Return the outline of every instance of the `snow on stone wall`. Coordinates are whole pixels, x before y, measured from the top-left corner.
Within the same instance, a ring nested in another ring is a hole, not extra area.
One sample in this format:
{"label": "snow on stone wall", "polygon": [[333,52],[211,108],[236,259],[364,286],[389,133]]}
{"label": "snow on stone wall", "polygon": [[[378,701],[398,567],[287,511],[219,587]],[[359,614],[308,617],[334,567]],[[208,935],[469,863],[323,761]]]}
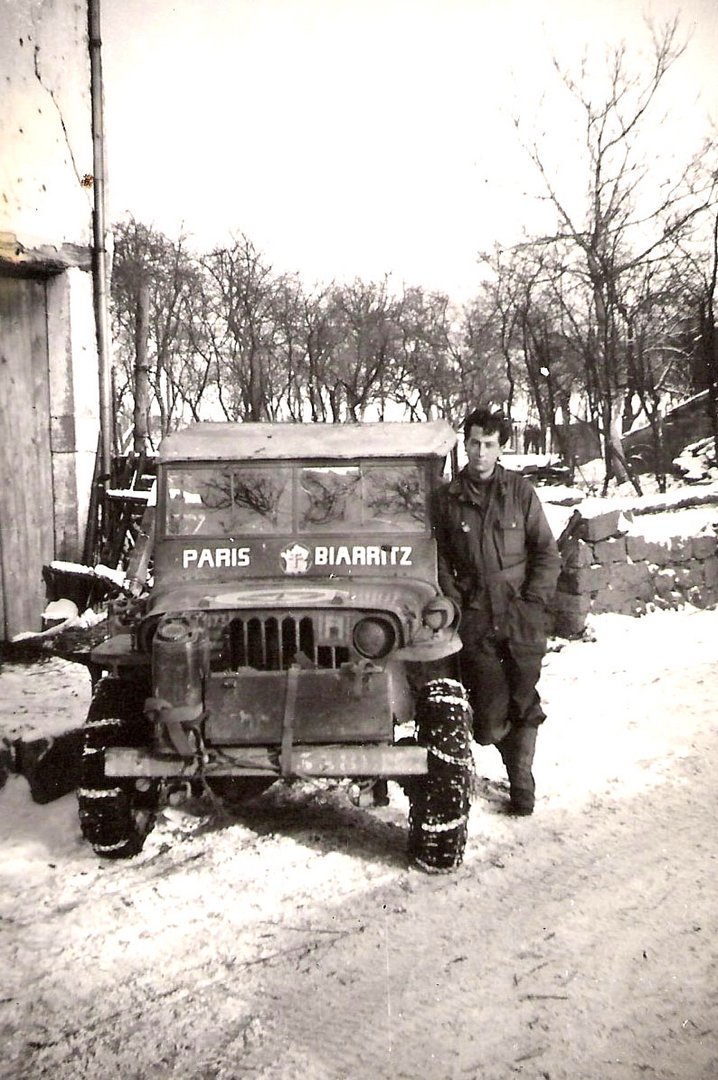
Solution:
{"label": "snow on stone wall", "polygon": [[650,607],[676,607],[686,603],[702,608],[718,604],[718,505],[703,509],[701,519],[695,521],[693,533],[686,532],[685,511],[679,514],[646,515],[645,519],[616,508],[586,517],[577,509],[560,542],[563,565],[553,609],[555,633],[573,637],[583,631],[587,614],[610,612],[629,615],[642,615]]}

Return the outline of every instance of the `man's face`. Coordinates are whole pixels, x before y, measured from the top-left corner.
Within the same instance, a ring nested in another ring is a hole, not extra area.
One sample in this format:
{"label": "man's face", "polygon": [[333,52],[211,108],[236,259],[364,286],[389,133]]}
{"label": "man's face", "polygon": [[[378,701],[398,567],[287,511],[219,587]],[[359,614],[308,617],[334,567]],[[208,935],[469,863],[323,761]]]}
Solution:
{"label": "man's face", "polygon": [[483,480],[489,479],[492,475],[501,451],[501,447],[498,432],[486,433],[483,428],[474,425],[470,429],[465,440],[465,447],[468,459],[469,472],[473,477]]}

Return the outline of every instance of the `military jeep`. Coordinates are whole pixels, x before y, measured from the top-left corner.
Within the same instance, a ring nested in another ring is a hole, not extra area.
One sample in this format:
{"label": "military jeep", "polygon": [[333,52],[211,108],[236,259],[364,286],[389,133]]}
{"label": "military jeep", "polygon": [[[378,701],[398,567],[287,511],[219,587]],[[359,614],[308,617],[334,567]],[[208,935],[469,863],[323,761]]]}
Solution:
{"label": "military jeep", "polygon": [[470,711],[464,690],[448,666],[460,648],[458,609],[438,588],[436,552],[430,521],[430,503],[457,438],[446,422],[350,424],[202,423],[165,437],[159,449],[155,497],[128,575],[129,595],[114,602],[110,615],[114,633],[92,653],[92,662],[105,673],[97,682],[87,721],[79,809],[82,832],[99,856],[114,858],[138,854],[165,800],[184,785],[200,786],[235,806],[278,780],[311,777],[346,778],[361,803],[385,802],[387,779],[399,780],[409,797],[409,856],[429,870],[450,870],[463,860],[469,804]]}

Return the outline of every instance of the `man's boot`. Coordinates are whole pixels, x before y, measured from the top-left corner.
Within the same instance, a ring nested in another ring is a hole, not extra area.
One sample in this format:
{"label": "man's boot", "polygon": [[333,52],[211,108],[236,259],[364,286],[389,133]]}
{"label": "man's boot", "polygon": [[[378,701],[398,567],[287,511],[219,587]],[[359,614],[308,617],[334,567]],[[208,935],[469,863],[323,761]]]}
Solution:
{"label": "man's boot", "polygon": [[507,771],[510,788],[510,807],[513,814],[524,816],[533,814],[535,798],[535,783],[532,770],[537,734],[537,728],[533,726],[514,727],[507,736],[497,744]]}

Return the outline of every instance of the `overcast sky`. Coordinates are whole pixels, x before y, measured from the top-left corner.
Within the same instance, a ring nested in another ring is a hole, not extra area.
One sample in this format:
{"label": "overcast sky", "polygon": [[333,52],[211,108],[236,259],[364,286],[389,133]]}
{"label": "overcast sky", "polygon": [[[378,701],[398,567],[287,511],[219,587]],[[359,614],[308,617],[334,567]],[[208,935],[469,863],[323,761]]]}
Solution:
{"label": "overcast sky", "polygon": [[546,132],[554,159],[569,178],[577,147],[568,97],[551,66],[552,54],[565,66],[576,66],[585,47],[600,59],[605,43],[645,50],[649,42],[642,16],[651,12],[659,21],[680,12],[682,33],[690,39],[686,54],[672,73],[663,104],[669,108],[656,151],[688,152],[709,130],[708,114],[718,117],[718,0],[368,0],[136,0],[102,0],[104,64],[111,220],[126,212],[175,236],[183,226],[199,249],[227,241],[232,231],[246,233],[278,270],[297,270],[307,282],[382,277],[444,290],[462,300],[478,283],[476,252],[496,241],[509,242],[536,222],[535,177],[517,141],[511,116],[519,114],[528,132]]}

